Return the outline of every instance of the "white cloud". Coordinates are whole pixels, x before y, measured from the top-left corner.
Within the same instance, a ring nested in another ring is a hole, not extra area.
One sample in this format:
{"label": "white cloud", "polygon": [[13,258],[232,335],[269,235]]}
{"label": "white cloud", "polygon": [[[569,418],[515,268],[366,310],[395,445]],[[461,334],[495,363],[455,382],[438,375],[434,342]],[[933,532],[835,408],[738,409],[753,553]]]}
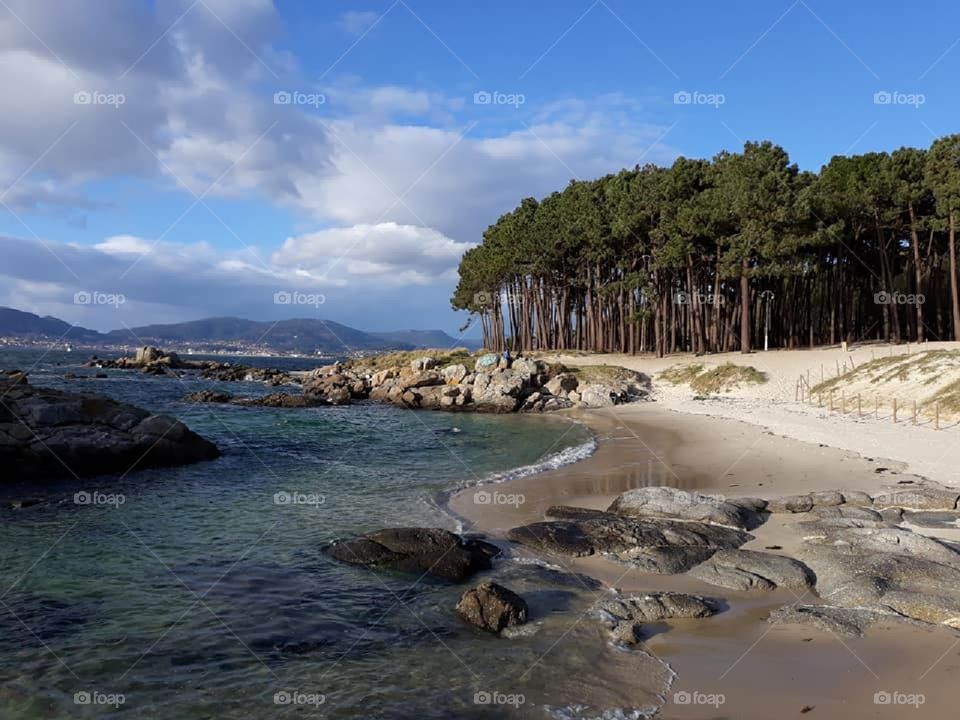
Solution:
{"label": "white cloud", "polygon": [[337,24],[343,31],[349,34],[358,36],[362,35],[368,31],[378,22],[381,14],[371,11],[347,11],[340,16]]}

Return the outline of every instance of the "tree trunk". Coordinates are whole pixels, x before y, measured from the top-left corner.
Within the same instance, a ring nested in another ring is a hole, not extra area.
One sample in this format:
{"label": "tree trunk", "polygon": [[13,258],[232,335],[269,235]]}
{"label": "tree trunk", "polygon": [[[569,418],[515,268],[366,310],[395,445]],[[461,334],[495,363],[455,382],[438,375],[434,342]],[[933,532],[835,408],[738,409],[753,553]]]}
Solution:
{"label": "tree trunk", "polygon": [[750,298],[750,290],[749,279],[747,274],[748,266],[748,262],[745,257],[742,261],[740,282],[741,288],[741,325],[740,329],[741,343],[741,353],[751,353]]}

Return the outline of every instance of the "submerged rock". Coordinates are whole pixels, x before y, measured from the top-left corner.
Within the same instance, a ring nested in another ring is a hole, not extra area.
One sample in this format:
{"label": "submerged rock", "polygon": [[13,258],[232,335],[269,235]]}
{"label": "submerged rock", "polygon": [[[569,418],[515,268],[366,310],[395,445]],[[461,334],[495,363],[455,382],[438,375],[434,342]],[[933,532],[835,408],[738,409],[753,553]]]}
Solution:
{"label": "submerged rock", "polygon": [[77,394],[33,386],[27,383],[25,375],[7,375],[0,382],[0,389],[5,395],[0,411],[0,464],[7,468],[9,480],[45,479],[72,475],[87,476],[150,467],[181,465],[216,458],[221,454],[216,446],[193,432],[172,417],[152,414],[146,410],[95,394]]}
{"label": "submerged rock", "polygon": [[876,623],[898,621],[904,619],[892,613],[860,608],[849,608],[824,605],[789,605],[773,611],[767,619],[772,624],[798,624],[813,627],[836,635],[855,638],[863,636],[867,628]]}
{"label": "submerged rock", "polygon": [[497,547],[481,540],[464,538],[446,530],[435,528],[417,528],[405,527],[385,529],[363,535],[355,539],[337,542],[324,549],[326,553],[338,560],[353,564],[376,567],[385,567],[406,572],[425,573],[440,578],[457,582],[464,580],[477,572],[491,568],[491,558],[500,553]]}
{"label": "submerged rock", "polygon": [[528,606],[524,599],[512,591],[494,582],[485,582],[465,592],[456,606],[457,613],[467,622],[489,632],[497,634],[506,628],[526,623],[528,618]]}

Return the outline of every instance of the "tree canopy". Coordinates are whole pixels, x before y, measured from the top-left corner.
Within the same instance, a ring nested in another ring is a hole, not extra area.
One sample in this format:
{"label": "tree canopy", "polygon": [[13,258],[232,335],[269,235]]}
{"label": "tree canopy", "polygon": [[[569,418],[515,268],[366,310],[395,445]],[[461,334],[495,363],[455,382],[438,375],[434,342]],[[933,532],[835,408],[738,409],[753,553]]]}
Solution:
{"label": "tree canopy", "polygon": [[711,160],[679,158],[670,167],[638,166],[592,180],[575,180],[541,200],[526,198],[486,229],[481,243],[463,255],[452,306],[480,316],[486,346],[495,350],[580,350],[636,353],[750,351],[768,326],[771,346],[792,347],[876,339],[892,341],[960,338],[960,315],[956,270],[956,232],[960,216],[960,134],[936,140],[929,150],[910,148],[834,158],[817,173],[801,172],[784,149],[770,142],[748,142],[740,153],[722,152]]}

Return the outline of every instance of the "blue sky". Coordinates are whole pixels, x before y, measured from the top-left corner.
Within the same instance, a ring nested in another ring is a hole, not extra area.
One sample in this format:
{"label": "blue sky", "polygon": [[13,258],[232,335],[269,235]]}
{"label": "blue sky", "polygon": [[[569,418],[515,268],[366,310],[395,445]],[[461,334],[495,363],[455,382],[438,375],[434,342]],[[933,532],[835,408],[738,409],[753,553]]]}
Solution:
{"label": "blue sky", "polygon": [[[102,0],[7,0],[0,8],[0,76],[6,101],[0,128],[0,303],[103,329],[231,314],[261,319],[317,316],[372,330],[439,327],[455,334],[465,319],[448,309],[457,261],[492,221],[526,195],[541,196],[577,177],[586,178],[636,164],[740,149],[744,140],[770,139],[784,146],[802,168],[816,170],[833,155],[927,145],[937,136],[956,132],[957,97],[952,82],[960,62],[960,8],[944,3],[843,2],[640,3],[626,0],[577,0],[473,3],[426,0],[351,2],[290,2],[262,0]],[[323,305],[276,304],[276,292],[321,294]],[[75,301],[76,292],[120,295],[125,302],[100,305]]]}

